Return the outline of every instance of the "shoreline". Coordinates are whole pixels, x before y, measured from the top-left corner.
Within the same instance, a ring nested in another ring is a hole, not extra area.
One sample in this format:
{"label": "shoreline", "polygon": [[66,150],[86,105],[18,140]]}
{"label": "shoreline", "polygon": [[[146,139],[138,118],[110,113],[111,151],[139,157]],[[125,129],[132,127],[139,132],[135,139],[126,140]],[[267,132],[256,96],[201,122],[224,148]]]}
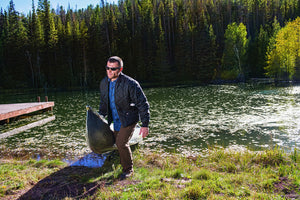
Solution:
{"label": "shoreline", "polygon": [[133,153],[135,174],[131,178],[121,181],[118,176],[122,173],[117,154],[108,157],[102,168],[91,168],[79,166],[69,166],[60,160],[43,159],[38,160],[9,157],[0,159],[0,199],[103,199],[204,199],[238,199],[242,198],[251,199],[295,199],[300,198],[300,155],[298,151],[286,153],[277,148],[258,152],[245,151],[241,152],[216,149],[210,149],[207,156],[191,156],[187,157],[172,153],[150,152],[138,147]]}

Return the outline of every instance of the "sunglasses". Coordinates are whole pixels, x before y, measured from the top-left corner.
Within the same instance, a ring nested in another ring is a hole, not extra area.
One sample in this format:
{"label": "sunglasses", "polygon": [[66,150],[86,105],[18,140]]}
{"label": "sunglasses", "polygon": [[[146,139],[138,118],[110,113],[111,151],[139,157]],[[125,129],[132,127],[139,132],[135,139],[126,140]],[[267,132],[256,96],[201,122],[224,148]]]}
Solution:
{"label": "sunglasses", "polygon": [[122,68],[119,67],[115,68],[110,68],[112,67],[105,66],[106,70],[110,70],[115,71]]}

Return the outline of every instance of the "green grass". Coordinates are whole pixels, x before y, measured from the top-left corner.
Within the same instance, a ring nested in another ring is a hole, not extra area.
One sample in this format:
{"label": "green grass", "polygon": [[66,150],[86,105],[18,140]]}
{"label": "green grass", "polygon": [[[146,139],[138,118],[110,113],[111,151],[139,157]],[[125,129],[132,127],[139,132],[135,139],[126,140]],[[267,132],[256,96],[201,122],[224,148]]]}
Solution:
{"label": "green grass", "polygon": [[32,185],[41,179],[56,171],[67,165],[63,162],[58,160],[50,160],[52,161],[42,160],[39,161],[33,160],[22,161],[11,159],[7,160],[0,160],[0,197],[4,197],[5,195],[14,194],[18,190],[23,189]]}
{"label": "green grass", "polygon": [[[142,149],[134,151],[134,176],[124,181],[117,179],[121,172],[121,168],[118,162],[105,166],[106,170],[100,169],[91,169],[87,173],[79,172],[63,174],[64,178],[64,184],[87,186],[91,184],[97,185],[97,190],[91,192],[87,189],[80,191],[79,195],[72,195],[62,196],[67,199],[227,199],[289,199],[289,194],[293,194],[296,198],[300,198],[300,156],[297,150],[288,154],[277,148],[259,152],[253,152],[249,151],[239,152],[211,149],[208,156],[184,157],[177,154],[165,154],[153,152],[147,152]],[[14,160],[0,161],[0,197],[6,197],[36,183],[43,178],[51,175],[56,172],[62,171],[65,166],[62,162],[56,160],[54,161],[41,160],[39,161],[31,160],[24,162]]]}

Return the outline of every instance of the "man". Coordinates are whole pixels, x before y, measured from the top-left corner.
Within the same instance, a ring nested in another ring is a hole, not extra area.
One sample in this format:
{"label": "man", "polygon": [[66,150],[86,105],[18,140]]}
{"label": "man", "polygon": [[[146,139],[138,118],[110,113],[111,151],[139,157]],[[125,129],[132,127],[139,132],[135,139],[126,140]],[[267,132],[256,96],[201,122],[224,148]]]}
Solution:
{"label": "man", "polygon": [[106,69],[107,76],[103,78],[100,84],[100,100],[99,115],[108,116],[108,122],[109,126],[114,121],[114,130],[115,140],[120,156],[120,162],[123,168],[123,172],[120,179],[124,179],[130,177],[133,173],[133,166],[132,153],[129,145],[129,141],[139,120],[143,123],[139,133],[144,138],[149,134],[149,130],[148,126],[150,118],[149,103],[138,82],[132,78],[122,73],[123,69],[123,63],[122,59],[116,56],[108,58]]}

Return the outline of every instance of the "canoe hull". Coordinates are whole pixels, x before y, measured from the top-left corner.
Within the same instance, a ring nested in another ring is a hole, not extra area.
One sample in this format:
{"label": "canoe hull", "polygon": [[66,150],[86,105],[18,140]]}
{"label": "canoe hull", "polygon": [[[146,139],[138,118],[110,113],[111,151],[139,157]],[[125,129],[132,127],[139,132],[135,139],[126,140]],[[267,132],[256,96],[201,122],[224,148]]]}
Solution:
{"label": "canoe hull", "polygon": [[[117,149],[113,132],[113,125],[112,123],[110,127],[107,123],[106,120],[101,117],[98,113],[91,108],[92,107],[87,106],[86,130],[86,138],[88,145],[93,152],[99,154],[100,154]],[[141,135],[139,135],[140,130],[140,126],[138,125],[137,125],[133,134],[129,142],[130,145],[134,145],[142,141],[143,139]]]}
{"label": "canoe hull", "polygon": [[112,150],[115,142],[113,132],[108,125],[101,116],[90,107],[87,107],[86,132],[86,139],[89,146],[92,151],[99,154]]}

